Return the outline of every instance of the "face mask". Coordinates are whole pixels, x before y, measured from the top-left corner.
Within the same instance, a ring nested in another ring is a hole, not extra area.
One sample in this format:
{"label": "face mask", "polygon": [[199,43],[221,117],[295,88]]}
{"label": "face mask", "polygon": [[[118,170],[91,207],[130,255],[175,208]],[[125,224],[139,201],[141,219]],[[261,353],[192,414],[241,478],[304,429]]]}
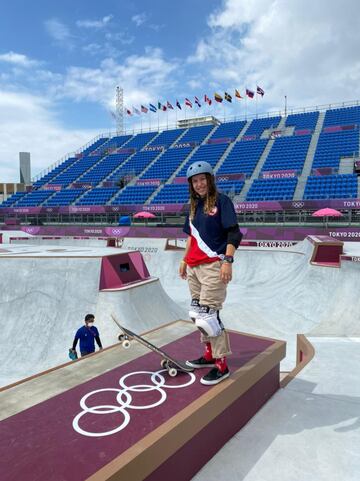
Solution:
{"label": "face mask", "polygon": [[94,323],[92,322],[88,322],[88,327],[92,327]]}

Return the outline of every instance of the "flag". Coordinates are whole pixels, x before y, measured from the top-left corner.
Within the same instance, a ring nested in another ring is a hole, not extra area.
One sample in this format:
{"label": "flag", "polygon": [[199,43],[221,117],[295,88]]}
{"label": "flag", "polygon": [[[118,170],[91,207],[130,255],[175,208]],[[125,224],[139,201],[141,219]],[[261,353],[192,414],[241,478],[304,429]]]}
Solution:
{"label": "flag", "polygon": [[231,103],[232,101],[232,96],[226,92],[224,94],[225,100],[226,100]]}
{"label": "flag", "polygon": [[197,107],[201,107],[201,105],[199,100],[195,95],[195,103],[199,106]]}
{"label": "flag", "polygon": [[222,96],[216,93],[214,95],[215,101],[220,102],[220,104],[223,100]]}
{"label": "flag", "polygon": [[136,108],[133,106],[133,113],[139,115],[140,115],[140,111]]}
{"label": "flag", "polygon": [[158,101],[158,110],[161,110],[162,108],[162,103],[161,105],[160,101]]}
{"label": "flag", "polygon": [[131,116],[132,114],[131,110],[130,110],[126,108],[125,109],[126,113]]}
{"label": "flag", "polygon": [[187,98],[185,98],[185,105],[190,106],[188,107],[192,108],[192,104],[190,100]]}
{"label": "flag", "polygon": [[148,112],[148,108],[144,107],[146,106],[141,105],[141,112],[146,113]]}
{"label": "flag", "polygon": [[149,104],[149,107],[150,111],[155,112],[157,111],[157,109],[153,104]]}
{"label": "flag", "polygon": [[170,109],[174,109],[172,105],[168,100],[167,102],[167,108]]}
{"label": "flag", "polygon": [[264,92],[264,90],[258,86],[257,87],[257,94],[261,95],[263,98]]}
{"label": "flag", "polygon": [[254,92],[248,89],[246,89],[246,95],[251,98],[255,97],[254,96]]}
{"label": "flag", "polygon": [[176,106],[181,110],[182,109],[179,101],[177,99],[176,104]]}
{"label": "flag", "polygon": [[162,110],[165,111],[167,110],[167,106],[166,105],[162,105]]}
{"label": "flag", "polygon": [[204,97],[204,101],[206,104],[207,102],[209,106],[211,105],[212,101],[205,93]]}
{"label": "flag", "polygon": [[235,96],[240,99],[242,99],[243,98],[240,93],[236,88],[235,91]]}

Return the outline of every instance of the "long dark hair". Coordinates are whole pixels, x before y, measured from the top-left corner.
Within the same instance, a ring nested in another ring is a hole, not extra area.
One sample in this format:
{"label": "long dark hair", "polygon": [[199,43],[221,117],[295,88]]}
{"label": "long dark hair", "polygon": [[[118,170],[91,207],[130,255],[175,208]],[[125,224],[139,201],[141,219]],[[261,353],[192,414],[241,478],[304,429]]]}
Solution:
{"label": "long dark hair", "polygon": [[[206,197],[204,203],[204,213],[207,214],[212,211],[216,204],[217,196],[218,194],[215,182],[214,176],[208,173],[205,173],[207,184],[208,189]],[[190,220],[193,220],[195,212],[200,196],[196,193],[192,184],[192,177],[187,181],[189,182],[190,200],[190,215],[189,213]]]}

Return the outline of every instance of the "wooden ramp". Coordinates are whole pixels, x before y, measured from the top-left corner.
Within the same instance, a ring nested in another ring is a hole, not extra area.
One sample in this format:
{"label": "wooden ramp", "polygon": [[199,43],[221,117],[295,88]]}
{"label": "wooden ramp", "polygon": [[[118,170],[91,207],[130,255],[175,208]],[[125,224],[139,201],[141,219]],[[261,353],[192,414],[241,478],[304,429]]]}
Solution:
{"label": "wooden ramp", "polygon": [[[112,347],[92,356],[58,368],[4,389],[0,393],[1,414],[0,467],[2,481],[19,480],[119,480],[164,480],[181,481],[190,479],[261,407],[279,388],[279,365],[285,354],[285,342],[232,331],[230,337],[233,354],[229,359],[231,377],[212,387],[202,385],[199,381],[206,369],[197,370],[193,373],[183,373],[172,379],[161,369],[159,356],[134,343],[132,349],[126,350],[119,346]],[[178,359],[197,358],[201,353],[199,334],[190,322],[178,321],[148,332],[148,340],[160,346],[165,346],[168,352]]]}

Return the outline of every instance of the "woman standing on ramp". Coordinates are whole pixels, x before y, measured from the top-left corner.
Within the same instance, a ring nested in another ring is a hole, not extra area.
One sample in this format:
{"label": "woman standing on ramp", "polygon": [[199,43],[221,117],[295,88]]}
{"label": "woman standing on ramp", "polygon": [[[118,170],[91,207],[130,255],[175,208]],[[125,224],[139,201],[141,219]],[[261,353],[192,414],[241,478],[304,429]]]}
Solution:
{"label": "woman standing on ramp", "polygon": [[189,166],[187,172],[190,194],[190,212],[186,219],[183,231],[188,235],[184,257],[180,264],[179,271],[181,278],[187,279],[192,299],[189,315],[201,332],[201,340],[205,345],[205,352],[200,358],[192,361],[187,361],[188,365],[194,368],[212,367],[210,371],[201,378],[201,383],[207,385],[216,384],[229,376],[229,371],[225,357],[231,353],[228,335],[220,319],[219,313],[225,300],[227,284],[232,280],[232,266],[235,251],[240,243],[242,236],[238,226],[234,205],[229,197],[217,191],[213,170],[210,164],[203,161],[198,161]]}

